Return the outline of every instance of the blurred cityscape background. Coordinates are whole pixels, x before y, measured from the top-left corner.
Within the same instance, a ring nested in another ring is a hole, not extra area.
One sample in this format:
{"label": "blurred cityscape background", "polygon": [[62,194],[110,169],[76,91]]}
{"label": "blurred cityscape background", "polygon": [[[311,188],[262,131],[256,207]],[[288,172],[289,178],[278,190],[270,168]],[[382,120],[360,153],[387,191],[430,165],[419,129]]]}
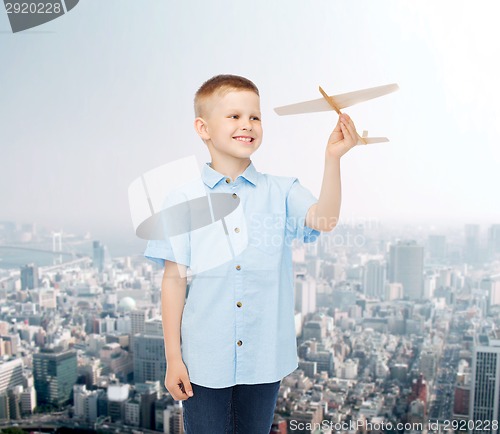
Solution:
{"label": "blurred cityscape background", "polygon": [[[322,234],[316,243],[293,246],[296,334],[298,342],[299,368],[282,380],[271,433],[396,432],[431,432],[430,424],[443,430],[453,422],[465,432],[471,425],[467,421],[484,421],[482,432],[494,432],[500,387],[500,224],[471,224],[439,231],[412,225],[385,225],[381,222],[373,221],[339,225],[332,233]],[[121,241],[109,246],[87,234],[80,235],[6,221],[0,223],[0,426],[53,432],[64,427],[85,432],[144,432],[183,433],[182,408],[163,387],[166,367],[161,321],[160,298],[162,268],[141,257],[146,242]],[[341,423],[355,425],[354,429],[340,429]],[[380,430],[381,423],[394,428]]]}

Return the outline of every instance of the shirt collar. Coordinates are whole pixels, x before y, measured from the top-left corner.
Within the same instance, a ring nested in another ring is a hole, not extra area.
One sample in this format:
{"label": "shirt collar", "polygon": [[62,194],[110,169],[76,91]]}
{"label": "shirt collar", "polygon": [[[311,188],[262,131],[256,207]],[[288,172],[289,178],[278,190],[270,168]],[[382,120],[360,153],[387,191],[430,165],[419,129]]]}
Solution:
{"label": "shirt collar", "polygon": [[[212,188],[226,176],[218,172],[211,167],[210,163],[206,163],[203,167],[202,172],[202,180],[208,187]],[[258,173],[252,161],[249,165],[245,170],[240,176],[242,177],[255,186],[257,183]]]}

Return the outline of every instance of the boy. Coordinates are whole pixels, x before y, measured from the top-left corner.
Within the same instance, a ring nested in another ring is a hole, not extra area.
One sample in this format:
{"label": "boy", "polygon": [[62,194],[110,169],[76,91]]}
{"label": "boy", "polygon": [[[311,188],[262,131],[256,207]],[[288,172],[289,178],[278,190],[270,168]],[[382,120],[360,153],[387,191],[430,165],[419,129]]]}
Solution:
{"label": "boy", "polygon": [[[225,232],[237,244],[243,237],[248,244],[243,251],[221,265],[194,275],[186,300],[186,267],[190,267],[190,254],[175,258],[169,240],[151,241],[144,256],[163,264],[165,268],[162,284],[162,314],[167,366],[165,385],[175,400],[183,401],[185,431],[189,434],[222,434],[228,432],[268,434],[272,423],[280,380],[297,368],[297,353],[294,322],[293,279],[290,241],[297,237],[307,242],[314,241],[320,231],[331,231],[337,223],[341,204],[340,158],[357,143],[356,129],[349,116],[342,114],[327,143],[322,186],[318,202],[295,178],[273,176],[257,172],[250,158],[261,144],[263,132],[261,122],[259,91],[249,79],[232,75],[218,75],[206,81],[197,92],[195,98],[195,130],[208,147],[212,161],[203,167],[202,178],[207,193],[231,193],[244,209],[240,219],[226,221]],[[195,246],[187,246],[187,252],[191,252]]]}

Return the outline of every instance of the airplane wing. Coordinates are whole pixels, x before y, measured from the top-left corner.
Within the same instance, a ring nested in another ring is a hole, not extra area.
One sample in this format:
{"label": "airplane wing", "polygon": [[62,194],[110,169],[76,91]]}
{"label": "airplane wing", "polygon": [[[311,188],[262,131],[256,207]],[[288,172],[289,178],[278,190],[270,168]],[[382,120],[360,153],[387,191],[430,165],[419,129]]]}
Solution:
{"label": "airplane wing", "polygon": [[365,144],[380,143],[385,142],[389,142],[389,139],[385,137],[364,137],[363,136],[362,141]]}
{"label": "airplane wing", "polygon": [[[331,97],[335,103],[340,109],[351,106],[358,103],[379,97],[395,91],[399,89],[398,85],[394,83],[390,84],[337,95]],[[279,107],[274,109],[278,115],[287,115],[307,113],[326,111],[332,110],[332,108],[324,98],[317,99]]]}
{"label": "airplane wing", "polygon": [[360,142],[363,144],[379,143],[384,142],[389,142],[389,139],[386,137],[368,137],[368,132],[367,130],[363,130],[362,134],[360,137],[358,133],[358,143]]}

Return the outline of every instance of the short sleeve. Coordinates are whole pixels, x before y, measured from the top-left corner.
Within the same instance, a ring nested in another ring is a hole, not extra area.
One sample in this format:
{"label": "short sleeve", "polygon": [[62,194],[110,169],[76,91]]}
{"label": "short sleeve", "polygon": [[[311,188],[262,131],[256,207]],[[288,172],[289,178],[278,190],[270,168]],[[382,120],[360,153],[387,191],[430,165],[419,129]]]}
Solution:
{"label": "short sleeve", "polygon": [[316,241],[316,240],[320,234],[320,232],[305,225],[305,219],[310,206],[317,202],[317,200],[308,189],[302,186],[297,178],[295,178],[287,195],[286,204],[287,213],[286,220],[287,231],[291,234],[292,238],[297,238],[302,240],[307,243]]}
{"label": "short sleeve", "polygon": [[149,240],[144,255],[148,259],[161,265],[164,267],[166,259],[167,260],[190,267],[190,235],[187,228],[189,217],[189,206],[177,207],[173,206],[186,201],[186,197],[177,193],[166,198],[161,215],[164,238],[155,240]]}
{"label": "short sleeve", "polygon": [[190,263],[189,244],[189,234],[185,234],[175,237],[174,248],[171,237],[160,240],[150,240],[143,255],[148,259],[159,264],[163,267],[165,266],[165,259],[180,264],[185,265],[189,267]]}

